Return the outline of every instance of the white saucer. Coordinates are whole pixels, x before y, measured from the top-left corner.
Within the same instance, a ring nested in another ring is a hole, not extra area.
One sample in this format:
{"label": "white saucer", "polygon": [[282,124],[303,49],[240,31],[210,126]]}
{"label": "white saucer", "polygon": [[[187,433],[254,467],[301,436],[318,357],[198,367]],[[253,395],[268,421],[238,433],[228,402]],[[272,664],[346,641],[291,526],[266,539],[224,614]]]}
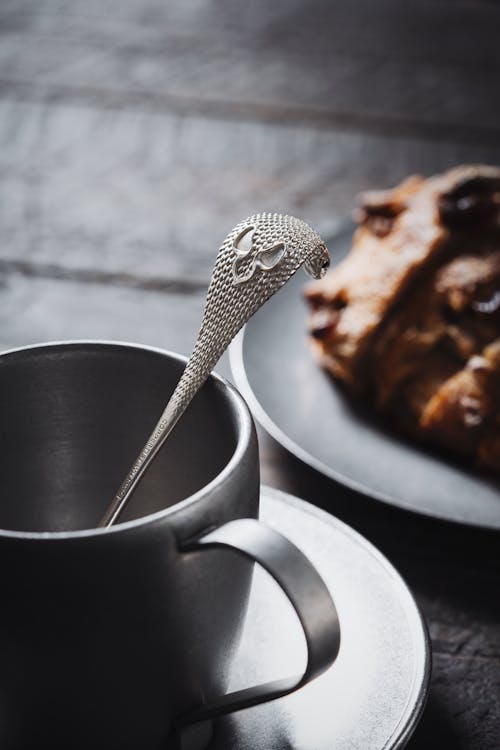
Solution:
{"label": "white saucer", "polygon": [[[426,630],[414,600],[402,579],[382,554],[356,532],[328,514],[290,495],[263,486],[261,500],[261,520],[289,537],[314,563],[327,584],[336,603],[342,630],[341,650],[337,661],[326,673],[298,692],[274,702],[242,711],[214,722],[214,735],[208,747],[212,750],[284,750],[290,748],[305,750],[393,750],[405,746],[418,722],[426,700],[430,670],[430,658]],[[305,647],[300,629],[292,609],[276,585],[257,565],[246,624],[238,655],[235,659],[230,689],[234,690],[270,679],[296,674],[305,664]]]}

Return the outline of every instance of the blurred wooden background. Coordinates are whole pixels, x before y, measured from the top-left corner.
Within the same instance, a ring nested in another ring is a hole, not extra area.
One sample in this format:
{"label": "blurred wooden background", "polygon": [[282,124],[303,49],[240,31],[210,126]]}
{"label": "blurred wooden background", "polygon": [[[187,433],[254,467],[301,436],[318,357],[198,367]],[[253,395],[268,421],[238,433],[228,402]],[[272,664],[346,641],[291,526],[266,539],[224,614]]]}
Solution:
{"label": "blurred wooden background", "polygon": [[[214,255],[226,232],[244,216],[259,210],[275,210],[300,215],[328,238],[348,215],[359,189],[390,186],[412,171],[429,174],[462,162],[500,163],[500,6],[487,0],[436,0],[427,2],[310,0],[236,2],[232,0],[1,0],[0,5],[0,345],[4,348],[46,340],[73,338],[113,338],[148,343],[188,353],[196,333]],[[500,554],[497,536],[455,529],[360,501],[299,465],[261,433],[263,479],[334,511],[375,541],[407,577],[429,621],[434,650],[434,676],[430,704],[410,748],[498,749],[500,745],[500,606],[498,602]]]}

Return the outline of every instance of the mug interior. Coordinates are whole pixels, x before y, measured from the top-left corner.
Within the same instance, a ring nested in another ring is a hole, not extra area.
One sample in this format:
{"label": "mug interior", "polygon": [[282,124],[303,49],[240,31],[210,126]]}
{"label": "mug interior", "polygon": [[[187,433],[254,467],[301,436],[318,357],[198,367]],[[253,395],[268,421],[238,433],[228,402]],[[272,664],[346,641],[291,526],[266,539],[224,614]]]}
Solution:
{"label": "mug interior", "polygon": [[[95,528],[105,510],[155,425],[183,371],[185,360],[170,353],[131,345],[79,342],[32,347],[0,355],[0,410],[2,425],[0,436],[1,473],[0,529],[20,531],[57,531]],[[170,507],[201,489],[220,473],[234,454],[238,441],[238,422],[234,400],[222,380],[212,376],[198,394],[169,437],[138,486],[119,521],[131,520]]]}

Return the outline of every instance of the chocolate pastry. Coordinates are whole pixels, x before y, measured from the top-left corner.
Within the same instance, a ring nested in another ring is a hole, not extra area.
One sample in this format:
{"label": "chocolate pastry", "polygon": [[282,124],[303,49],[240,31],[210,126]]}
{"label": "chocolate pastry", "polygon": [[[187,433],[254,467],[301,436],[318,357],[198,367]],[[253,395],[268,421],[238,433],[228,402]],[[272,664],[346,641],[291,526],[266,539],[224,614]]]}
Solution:
{"label": "chocolate pastry", "polygon": [[308,285],[305,295],[310,309],[310,339],[321,364],[354,395],[366,401],[410,435],[422,441],[474,459],[486,468],[500,473],[500,169],[487,166],[463,166],[429,179],[413,175],[394,189],[363,194],[356,215],[358,225],[348,257],[322,280]]}

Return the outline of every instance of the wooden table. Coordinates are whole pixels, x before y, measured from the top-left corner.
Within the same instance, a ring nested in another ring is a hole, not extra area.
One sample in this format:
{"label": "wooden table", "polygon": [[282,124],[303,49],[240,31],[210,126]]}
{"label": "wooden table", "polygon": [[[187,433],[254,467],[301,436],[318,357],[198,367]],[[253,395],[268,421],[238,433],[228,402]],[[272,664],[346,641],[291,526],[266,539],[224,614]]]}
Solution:
{"label": "wooden table", "polygon": [[[106,338],[138,341],[188,353],[197,329],[214,253],[225,234],[238,220],[257,210],[278,210],[300,215],[328,237],[349,212],[359,189],[391,185],[412,171],[429,174],[462,162],[500,162],[499,29],[500,10],[494,3],[441,0],[408,4],[393,0],[253,2],[177,0],[71,0],[4,0],[0,6],[0,201],[1,345],[5,348],[39,341],[72,338]],[[380,547],[408,580],[429,623],[434,657],[431,697],[422,722],[409,747],[496,750],[500,747],[500,546],[498,536],[440,524],[362,500],[306,469],[261,433],[262,480],[310,500],[347,521]]]}

